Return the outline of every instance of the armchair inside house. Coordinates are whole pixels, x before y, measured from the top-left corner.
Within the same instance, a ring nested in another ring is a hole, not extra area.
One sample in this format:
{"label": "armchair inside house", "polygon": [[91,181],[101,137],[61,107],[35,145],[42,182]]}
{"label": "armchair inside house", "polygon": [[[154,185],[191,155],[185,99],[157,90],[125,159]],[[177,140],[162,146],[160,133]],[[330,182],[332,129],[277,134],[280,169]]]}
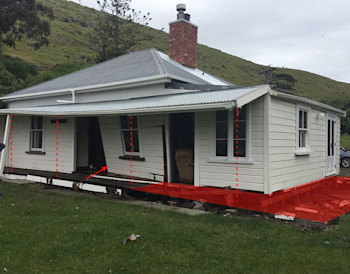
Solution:
{"label": "armchair inside house", "polygon": [[182,183],[186,183],[193,184],[194,180],[194,170],[193,153],[193,149],[178,149],[175,153],[175,159],[178,172],[179,176],[179,182]]}

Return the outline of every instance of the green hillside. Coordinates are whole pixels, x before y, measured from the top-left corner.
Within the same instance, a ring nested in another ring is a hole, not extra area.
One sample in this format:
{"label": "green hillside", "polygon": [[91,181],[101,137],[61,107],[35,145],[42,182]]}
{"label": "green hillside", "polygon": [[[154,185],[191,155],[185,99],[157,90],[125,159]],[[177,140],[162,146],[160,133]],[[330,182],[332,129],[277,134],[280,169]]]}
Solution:
{"label": "green hillside", "polygon": [[[50,45],[35,51],[23,42],[17,44],[16,49],[4,48],[4,54],[19,58],[36,66],[40,74],[30,75],[25,81],[21,81],[16,87],[28,86],[92,64],[94,53],[89,47],[87,40],[88,34],[93,30],[95,19],[99,12],[90,8],[83,7],[78,4],[63,0],[36,0],[53,9],[56,18],[51,21],[51,28]],[[263,77],[257,73],[264,67],[257,64],[203,45],[199,45],[198,64],[199,68],[238,85],[254,85],[263,83]],[[303,96],[331,104],[337,107],[350,110],[350,84],[342,83],[308,72],[297,70],[279,68],[277,72],[289,74],[297,80],[294,93]],[[168,48],[168,33],[144,26],[143,40],[134,50],[154,47],[167,54]]]}

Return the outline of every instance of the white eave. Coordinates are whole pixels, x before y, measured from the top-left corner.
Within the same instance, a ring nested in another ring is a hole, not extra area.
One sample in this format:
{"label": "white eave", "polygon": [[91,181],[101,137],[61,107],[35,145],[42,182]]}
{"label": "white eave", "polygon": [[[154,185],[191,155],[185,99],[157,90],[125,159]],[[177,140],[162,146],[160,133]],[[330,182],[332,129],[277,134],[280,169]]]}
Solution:
{"label": "white eave", "polygon": [[196,111],[214,109],[231,109],[235,107],[241,107],[253,101],[261,96],[271,91],[269,85],[262,85],[259,86],[213,91],[196,91],[189,93],[175,94],[133,99],[117,101],[100,102],[80,104],[73,104],[54,106],[31,107],[25,108],[1,109],[0,114],[36,115],[47,116],[53,116],[57,115],[64,116],[76,116],[124,114],[149,114],[163,112],[177,112]]}
{"label": "white eave", "polygon": [[201,84],[195,81],[168,74],[159,75],[128,80],[109,83],[94,85],[77,87],[77,88],[57,90],[48,91],[32,93],[24,94],[13,95],[0,97],[0,100],[3,100],[5,102],[28,99],[48,97],[54,96],[71,93],[73,90],[77,93],[98,92],[102,91],[115,90],[134,88],[153,85],[169,83],[173,79],[193,84]]}
{"label": "white eave", "polygon": [[314,100],[294,95],[281,92],[274,90],[273,89],[270,93],[271,95],[286,101],[289,101],[295,103],[305,104],[309,106],[335,114],[342,117],[346,117],[346,111],[342,110]]}

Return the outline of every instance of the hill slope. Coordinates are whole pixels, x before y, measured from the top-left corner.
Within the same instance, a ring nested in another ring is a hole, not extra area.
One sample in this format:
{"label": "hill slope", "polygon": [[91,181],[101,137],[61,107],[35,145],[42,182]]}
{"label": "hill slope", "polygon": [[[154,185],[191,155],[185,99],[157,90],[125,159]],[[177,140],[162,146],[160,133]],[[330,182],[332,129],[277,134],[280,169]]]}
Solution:
{"label": "hill slope", "polygon": [[[36,51],[30,48],[23,42],[18,44],[16,49],[4,48],[4,53],[13,57],[17,57],[36,65],[42,74],[53,68],[59,64],[65,64],[64,66],[68,70],[61,69],[53,74],[42,77],[38,76],[33,80],[25,82],[25,85],[31,85],[36,83],[85,66],[92,63],[94,55],[93,51],[88,47],[87,37],[93,30],[95,19],[99,12],[93,9],[84,7],[78,4],[64,0],[36,0],[53,9],[56,17],[51,23],[52,32],[49,46]],[[264,67],[241,58],[224,53],[220,51],[203,45],[199,45],[198,64],[199,68],[238,85],[254,85],[263,83],[262,76],[257,73]],[[350,84],[338,82],[318,75],[303,71],[280,68],[278,72],[286,73],[294,77],[297,81],[295,94],[303,96],[331,104],[344,109],[350,109]],[[134,50],[154,47],[166,53],[168,50],[168,33],[147,27],[144,27],[143,41]]]}

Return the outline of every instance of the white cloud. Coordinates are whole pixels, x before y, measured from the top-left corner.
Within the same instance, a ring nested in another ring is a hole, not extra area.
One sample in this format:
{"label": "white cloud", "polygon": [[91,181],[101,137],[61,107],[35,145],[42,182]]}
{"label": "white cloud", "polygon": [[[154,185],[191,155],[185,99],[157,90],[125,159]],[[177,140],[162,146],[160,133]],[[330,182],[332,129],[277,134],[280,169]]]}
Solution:
{"label": "white cloud", "polygon": [[[349,49],[350,41],[350,22],[347,17],[350,10],[350,2],[342,0],[295,0],[291,1],[271,0],[222,0],[218,1],[200,0],[147,0],[131,0],[132,7],[145,13],[150,12],[152,17],[151,26],[155,28],[168,30],[168,22],[176,20],[176,4],[183,2],[187,5],[187,12],[191,14],[191,21],[199,26],[199,43],[222,50],[226,52],[261,64],[300,69],[320,74],[333,79],[350,83],[350,53]],[[96,0],[81,0],[85,5],[97,7]]]}

